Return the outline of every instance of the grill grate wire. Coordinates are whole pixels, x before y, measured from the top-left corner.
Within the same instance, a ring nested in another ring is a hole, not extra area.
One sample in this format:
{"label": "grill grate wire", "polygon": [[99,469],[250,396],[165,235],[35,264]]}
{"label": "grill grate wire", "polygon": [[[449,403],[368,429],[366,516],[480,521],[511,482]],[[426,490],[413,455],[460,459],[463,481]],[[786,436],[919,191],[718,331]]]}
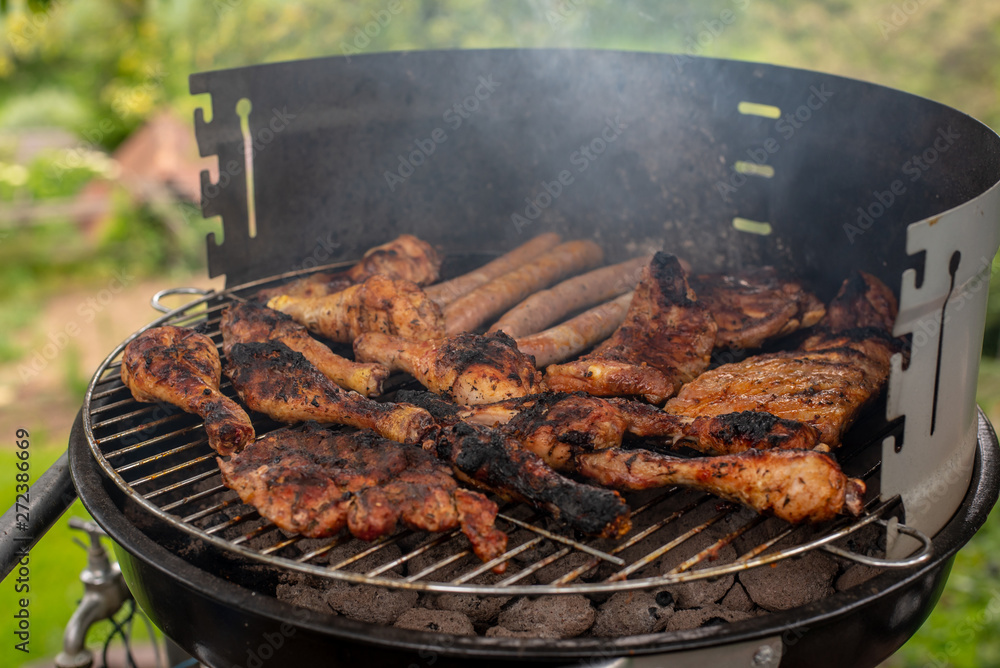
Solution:
{"label": "grill grate wire", "polygon": [[[906,568],[931,558],[930,538],[906,526],[898,528],[922,543],[921,549],[907,559],[887,560],[854,553],[834,545],[874,522],[883,524],[900,506],[898,498],[869,500],[862,518],[836,521],[818,528],[792,526],[721,501],[710,495],[674,487],[629,496],[633,529],[618,541],[583,539],[561,533],[559,526],[523,504],[503,504],[496,524],[512,536],[506,553],[486,564],[473,557],[467,540],[458,530],[436,535],[403,529],[369,545],[345,535],[321,540],[286,534],[222,484],[215,453],[208,447],[200,419],[165,404],[143,404],[135,401],[120,379],[120,352],[138,332],[123,343],[100,365],[84,398],[84,426],[94,458],[118,487],[154,517],[197,539],[284,570],[358,583],[431,592],[488,595],[588,594],[650,588],[729,574],[822,549],[852,561],[885,568]],[[292,273],[209,294],[171,312],[147,326],[173,325],[194,327],[209,336],[221,350],[220,311],[258,286],[305,272]],[[361,573],[356,565],[394,545],[403,553]],[[762,533],[732,559],[718,558],[721,550],[756,532]],[[280,425],[265,417],[250,413],[259,439]],[[323,563],[336,548],[354,543],[355,553],[333,564]],[[508,561],[507,573],[500,579],[487,575],[494,565]],[[656,563],[668,556],[681,561],[670,569],[658,569]],[[877,484],[877,464],[862,475],[866,482]],[[235,399],[233,388],[224,380],[220,390]],[[403,567],[408,569],[404,576],[387,577]],[[345,266],[340,264],[310,270],[316,271]],[[542,572],[549,573],[545,581],[537,581]],[[841,462],[853,453],[841,452]]]}

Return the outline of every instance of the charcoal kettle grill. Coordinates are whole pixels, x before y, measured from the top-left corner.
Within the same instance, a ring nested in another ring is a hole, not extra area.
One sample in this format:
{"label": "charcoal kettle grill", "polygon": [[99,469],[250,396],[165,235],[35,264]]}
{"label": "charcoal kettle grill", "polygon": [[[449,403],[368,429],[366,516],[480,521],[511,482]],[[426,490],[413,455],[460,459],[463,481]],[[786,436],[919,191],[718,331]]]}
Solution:
{"label": "charcoal kettle grill", "polygon": [[[708,500],[669,490],[632,505],[638,526],[649,527],[643,556],[626,558],[620,547],[551,531],[524,509],[503,507],[501,522],[527,536],[511,545],[521,555],[545,539],[557,549],[495,583],[480,578],[490,566],[469,560],[458,536],[431,536],[406,548],[397,561],[365,572],[354,567],[359,557],[332,564],[318,561],[337,545],[311,545],[276,531],[223,487],[196,417],[135,402],[117,377],[122,341],[95,373],[69,443],[72,480],[95,520],[115,539],[122,571],[133,595],[164,633],[209,666],[243,665],[266,652],[276,664],[465,665],[471,658],[492,666],[518,659],[543,664],[622,666],[685,665],[874,665],[897,649],[929,614],[943,586],[954,554],[981,525],[997,497],[997,438],[974,402],[991,261],[1000,241],[1000,138],[976,120],[939,104],[879,86],[813,72],[757,64],[672,55],[576,50],[489,50],[381,54],[274,64],[192,75],[191,92],[211,95],[211,121],[198,109],[194,125],[201,154],[219,158],[219,181],[202,174],[203,213],[222,218],[223,239],[208,237],[209,272],[226,276],[227,288],[169,312],[150,326],[168,322],[201,327],[218,341],[218,313],[229,300],[330,263],[350,264],[367,249],[406,231],[440,248],[452,275],[547,230],[599,241],[611,262],[658,248],[676,252],[701,272],[768,264],[800,277],[828,301],[851,270],[872,272],[897,292],[901,306],[894,333],[909,342],[909,359],[895,358],[885,398],[849,435],[841,460],[852,475],[864,475],[872,493],[865,519],[834,524],[806,537],[794,529],[733,562],[693,569],[711,550],[692,554],[686,567],[655,577],[643,576],[643,558],[683,546],[686,533],[726,525],[718,540],[752,529],[727,508],[681,531],[673,521]],[[887,569],[867,584],[798,608],[723,625],[613,639],[583,637],[557,640],[447,636],[366,623],[291,606],[271,594],[291,574],[376,587],[485,595],[602,594],[733,572],[816,549]],[[884,558],[846,553],[840,540],[872,521],[887,526]],[[526,577],[568,555],[592,560],[542,584]],[[386,575],[449,543],[454,547],[437,562],[399,578]],[[582,577],[594,566],[606,569],[600,582]]]}

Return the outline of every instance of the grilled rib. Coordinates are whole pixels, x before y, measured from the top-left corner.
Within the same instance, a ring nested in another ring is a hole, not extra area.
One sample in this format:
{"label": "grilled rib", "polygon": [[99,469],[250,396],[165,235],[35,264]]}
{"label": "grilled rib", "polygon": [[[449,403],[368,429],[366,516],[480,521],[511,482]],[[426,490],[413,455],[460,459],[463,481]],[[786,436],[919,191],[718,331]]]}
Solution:
{"label": "grilled rib", "polygon": [[289,283],[259,291],[255,297],[264,302],[271,298],[282,294],[299,298],[320,297],[338,292],[351,286],[362,282],[373,275],[380,274],[390,279],[411,281],[421,286],[430,284],[438,279],[441,261],[437,253],[428,243],[408,234],[403,234],[392,241],[368,250],[359,262],[347,270],[330,273],[316,273]]}
{"label": "grilled rib", "polygon": [[618,493],[573,481],[558,474],[536,455],[523,447],[514,439],[498,430],[458,422],[444,428],[436,438],[426,440],[423,446],[451,465],[458,478],[491,491],[506,499],[522,501],[544,510],[573,528],[587,534],[602,537],[619,537],[630,529],[629,509]]}
{"label": "grilled rib", "polygon": [[137,401],[150,403],[162,400],[203,418],[210,447],[224,456],[241,449],[255,438],[254,428],[246,412],[235,402],[219,392],[221,377],[221,363],[216,346],[211,339],[190,329],[171,326],[162,326],[147,330],[136,337],[124,349],[121,367],[121,378]]}
{"label": "grilled rib", "polygon": [[[459,488],[446,466],[418,447],[397,444],[369,432],[333,433],[312,422],[300,426],[273,431],[227,461],[218,459],[224,483],[281,529],[313,538],[333,536],[346,526],[355,537],[368,541],[393,533],[399,520],[409,528],[441,533],[459,527],[471,542],[474,553],[485,562],[504,553],[508,537],[494,526],[497,506],[480,493]],[[504,563],[496,571],[504,571]]]}
{"label": "grilled rib", "polygon": [[895,300],[888,288],[872,275],[859,273],[845,282],[820,325],[824,330],[808,338],[799,349],[759,355],[712,369],[686,385],[665,407],[666,412],[682,417],[713,416],[736,411],[759,411],[810,425],[820,432],[822,441],[831,447],[838,447],[844,434],[864,408],[878,396],[888,378],[891,356],[901,348],[888,331],[895,317]]}
{"label": "grilled rib", "polygon": [[484,336],[466,333],[435,341],[415,341],[379,333],[370,333],[359,337],[353,345],[357,360],[377,362],[392,370],[406,371],[432,391],[464,404],[483,404],[534,393],[540,391],[540,377],[531,358],[519,352],[513,339],[502,333]]}
{"label": "grilled rib", "polygon": [[444,337],[444,327],[440,307],[428,298],[415,283],[403,280],[394,280],[375,274],[363,282],[331,295],[313,298],[299,298],[282,295],[269,299],[267,306],[287,314],[311,331],[336,342],[350,344],[360,335],[367,332],[382,332],[420,341]]}
{"label": "grilled rib", "polygon": [[676,392],[681,384],[694,378],[708,366],[717,328],[710,312],[693,298],[680,263],[676,257],[659,251],[643,272],[623,323],[614,334],[591,353],[578,360],[547,367],[544,382],[549,389],[557,391],[582,391],[598,396],[643,396],[652,403],[661,403]]}
{"label": "grilled rib", "polygon": [[691,279],[691,286],[697,295],[699,302],[709,309],[718,326],[715,343],[716,348],[726,347],[736,349],[756,348],[767,341],[815,324],[824,316],[824,305],[811,293],[805,290],[798,282],[780,277],[774,267],[758,267],[731,274],[702,274]]}
{"label": "grilled rib", "polygon": [[238,343],[233,345],[227,357],[226,373],[240,397],[250,409],[267,415],[280,422],[289,423],[312,420],[324,423],[342,424],[375,431],[386,438],[404,443],[416,443],[436,429],[433,419],[425,410],[406,404],[379,403],[353,392],[343,390],[327,378],[302,355],[279,341],[262,343]]}
{"label": "grilled rib", "polygon": [[291,349],[301,353],[319,370],[338,385],[366,396],[382,394],[383,383],[390,373],[388,369],[380,365],[356,363],[332,352],[329,348],[312,337],[304,327],[295,322],[287,315],[266,307],[248,303],[236,303],[224,309],[221,316],[220,329],[223,336],[223,352],[228,355],[233,345],[239,343],[264,342],[274,340],[281,341]]}

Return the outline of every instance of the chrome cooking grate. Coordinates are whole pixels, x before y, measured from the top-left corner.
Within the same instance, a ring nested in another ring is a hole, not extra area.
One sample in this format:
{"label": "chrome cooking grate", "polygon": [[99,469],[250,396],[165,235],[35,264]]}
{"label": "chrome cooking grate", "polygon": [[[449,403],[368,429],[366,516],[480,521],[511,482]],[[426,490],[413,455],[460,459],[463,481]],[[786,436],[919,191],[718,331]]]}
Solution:
{"label": "chrome cooking grate", "polygon": [[[291,571],[356,583],[434,592],[491,595],[581,594],[650,588],[733,573],[821,549],[856,562],[883,568],[904,568],[923,563],[931,557],[931,539],[917,530],[898,524],[898,530],[917,539],[922,547],[908,559],[888,560],[852,552],[836,545],[872,523],[886,525],[899,505],[898,496],[884,501],[870,499],[865,516],[814,527],[796,527],[723,502],[710,495],[674,487],[628,496],[633,529],[618,541],[592,539],[582,541],[561,532],[559,525],[522,504],[503,504],[496,524],[510,535],[509,551],[487,564],[472,555],[467,539],[457,530],[436,535],[403,529],[375,543],[364,543],[344,533],[335,538],[309,539],[284,533],[222,484],[215,453],[209,448],[200,419],[169,405],[138,403],[120,380],[120,356],[130,336],[99,366],[84,399],[84,426],[92,452],[103,470],[128,496],[160,520],[196,538],[252,560]],[[294,272],[203,296],[149,324],[147,328],[167,324],[199,328],[221,347],[220,312],[230,302],[268,283],[309,272]],[[251,414],[259,438],[281,425],[257,414]],[[720,551],[731,545],[740,549],[735,558],[719,558]],[[501,577],[488,572],[505,559],[509,567]],[[862,477],[877,484],[877,463]],[[221,390],[232,398],[235,392],[224,378]],[[381,558],[384,564],[361,568],[362,562]],[[344,263],[309,271],[343,267]],[[382,552],[394,544],[400,551]],[[395,378],[397,387],[407,379]]]}

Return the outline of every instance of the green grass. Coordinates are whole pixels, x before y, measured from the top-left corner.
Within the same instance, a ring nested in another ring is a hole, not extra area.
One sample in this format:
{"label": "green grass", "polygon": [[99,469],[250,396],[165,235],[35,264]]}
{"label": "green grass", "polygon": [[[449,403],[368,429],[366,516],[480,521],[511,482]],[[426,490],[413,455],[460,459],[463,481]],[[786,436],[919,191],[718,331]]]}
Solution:
{"label": "green grass", "polygon": [[[90,518],[78,499],[31,551],[29,559],[29,591],[26,595],[14,592],[16,574],[10,575],[0,583],[0,610],[13,612],[17,610],[18,598],[29,596],[30,628],[30,654],[25,654],[14,649],[14,624],[10,615],[4,614],[0,629],[0,666],[13,667],[55,656],[61,650],[63,629],[85,590],[78,576],[86,565],[86,551],[74,542],[74,538],[89,542],[85,534],[69,529],[68,522],[71,517]],[[65,450],[67,434],[31,433],[30,475],[33,483]],[[15,495],[14,465],[16,460],[13,450],[5,448],[0,455],[0,498],[5,508],[13,504]],[[91,627],[86,644],[98,654],[113,627],[108,620]],[[134,643],[149,638],[145,626],[136,618],[133,631]],[[110,552],[111,544],[105,539],[105,544]],[[13,440],[13,434],[4,436]]]}

